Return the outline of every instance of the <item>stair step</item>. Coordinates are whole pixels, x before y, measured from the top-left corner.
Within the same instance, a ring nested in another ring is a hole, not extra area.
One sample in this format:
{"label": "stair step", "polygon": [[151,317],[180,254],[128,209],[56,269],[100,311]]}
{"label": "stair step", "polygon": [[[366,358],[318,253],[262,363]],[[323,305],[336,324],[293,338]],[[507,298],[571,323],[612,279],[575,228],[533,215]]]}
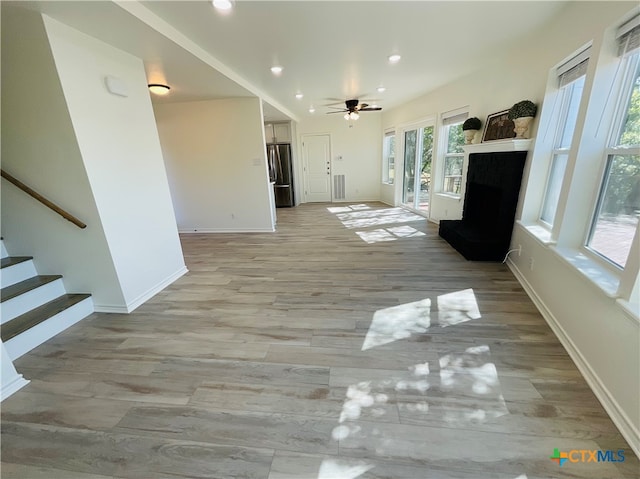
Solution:
{"label": "stair step", "polygon": [[20,334],[52,317],[70,307],[91,296],[90,294],[66,294],[47,303],[19,316],[4,324],[2,327],[0,336],[3,342],[6,342]]}
{"label": "stair step", "polygon": [[4,302],[14,298],[46,284],[50,283],[61,278],[61,275],[43,275],[39,276],[36,276],[10,286],[0,289],[0,302]]}
{"label": "stair step", "polygon": [[8,257],[1,258],[0,263],[0,269],[2,269],[18,264],[34,259],[32,257],[28,256],[20,256],[12,257],[10,256]]}

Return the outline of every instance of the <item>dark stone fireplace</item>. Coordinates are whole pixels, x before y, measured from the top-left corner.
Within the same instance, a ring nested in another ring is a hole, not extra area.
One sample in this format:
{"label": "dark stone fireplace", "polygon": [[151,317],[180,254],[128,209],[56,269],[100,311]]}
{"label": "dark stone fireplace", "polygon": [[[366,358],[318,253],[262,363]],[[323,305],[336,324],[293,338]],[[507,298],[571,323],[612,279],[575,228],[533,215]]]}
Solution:
{"label": "dark stone fireplace", "polygon": [[527,151],[512,151],[508,152],[476,153],[469,154],[469,161],[463,210],[463,218],[459,220],[440,220],[439,235],[450,244],[468,260],[485,261],[502,261],[508,252],[519,195],[523,171],[527,155]]}

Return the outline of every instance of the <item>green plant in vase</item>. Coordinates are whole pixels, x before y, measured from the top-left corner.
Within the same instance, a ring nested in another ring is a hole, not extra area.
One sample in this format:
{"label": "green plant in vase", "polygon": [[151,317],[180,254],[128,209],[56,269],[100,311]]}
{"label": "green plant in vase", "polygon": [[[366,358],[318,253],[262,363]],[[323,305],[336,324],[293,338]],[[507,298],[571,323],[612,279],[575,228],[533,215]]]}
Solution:
{"label": "green plant in vase", "polygon": [[523,100],[513,105],[509,111],[508,118],[514,122],[514,130],[516,134],[516,138],[524,139],[529,138],[529,126],[537,112],[537,106],[529,100]]}
{"label": "green plant in vase", "polygon": [[462,129],[464,133],[465,139],[465,144],[472,144],[476,134],[479,130],[481,126],[481,121],[476,117],[473,117],[466,119],[462,126]]}

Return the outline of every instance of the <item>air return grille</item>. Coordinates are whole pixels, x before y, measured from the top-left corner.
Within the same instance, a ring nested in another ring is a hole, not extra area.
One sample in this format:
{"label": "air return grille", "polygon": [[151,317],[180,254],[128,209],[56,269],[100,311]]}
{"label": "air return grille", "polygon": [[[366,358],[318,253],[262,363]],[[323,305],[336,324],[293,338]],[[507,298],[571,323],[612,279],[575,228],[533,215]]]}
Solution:
{"label": "air return grille", "polygon": [[335,175],[333,177],[334,182],[333,183],[333,199],[345,199],[345,174]]}

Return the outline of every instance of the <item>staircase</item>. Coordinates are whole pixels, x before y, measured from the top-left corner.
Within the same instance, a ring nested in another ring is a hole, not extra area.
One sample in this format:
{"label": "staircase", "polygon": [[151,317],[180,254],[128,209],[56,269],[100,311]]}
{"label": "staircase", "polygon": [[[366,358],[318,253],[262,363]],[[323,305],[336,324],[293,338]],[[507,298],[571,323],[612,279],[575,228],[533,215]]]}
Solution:
{"label": "staircase", "polygon": [[1,241],[0,300],[0,336],[10,359],[14,360],[92,313],[94,309],[90,294],[67,294],[60,275],[38,275],[32,258],[25,256],[10,257]]}

